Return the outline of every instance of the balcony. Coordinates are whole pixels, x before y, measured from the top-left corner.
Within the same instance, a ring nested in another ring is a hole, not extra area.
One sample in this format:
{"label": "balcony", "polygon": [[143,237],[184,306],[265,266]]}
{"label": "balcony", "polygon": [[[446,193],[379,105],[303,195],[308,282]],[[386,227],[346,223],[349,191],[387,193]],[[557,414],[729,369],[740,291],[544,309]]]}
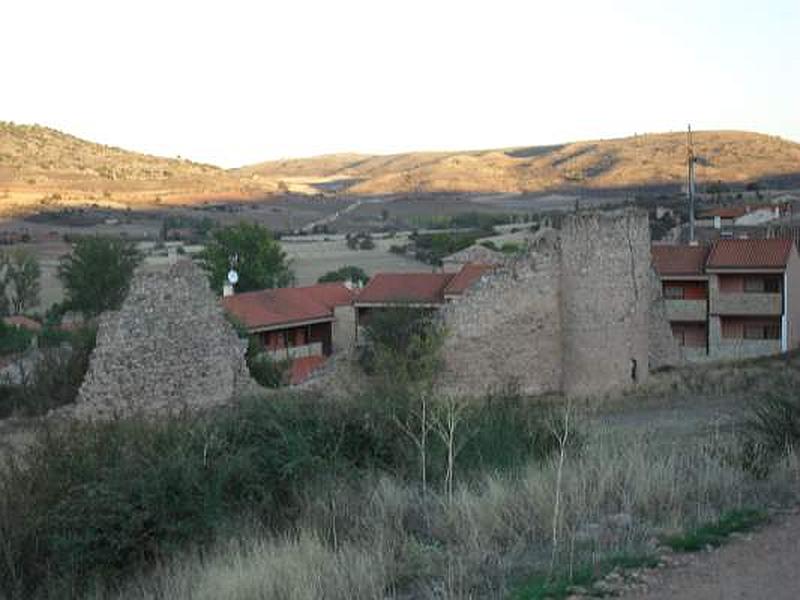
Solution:
{"label": "balcony", "polygon": [[700,362],[709,360],[709,354],[704,346],[700,347],[683,346],[679,348],[679,354],[682,360],[686,362]]}
{"label": "balcony", "polygon": [[323,355],[323,347],[321,341],[308,344],[267,351],[266,354],[274,360],[285,360],[288,358],[292,359]]}
{"label": "balcony", "polygon": [[780,316],[782,312],[782,298],[780,293],[740,293],[724,293],[712,294],[710,311],[712,314],[746,316]]}
{"label": "balcony", "polygon": [[781,341],[776,339],[760,340],[735,339],[723,338],[717,346],[711,348],[711,354],[714,359],[735,359],[774,355],[781,353]]}
{"label": "balcony", "polygon": [[694,322],[705,321],[707,316],[707,304],[706,300],[669,299],[665,301],[667,321],[676,322],[682,321],[687,322]]}

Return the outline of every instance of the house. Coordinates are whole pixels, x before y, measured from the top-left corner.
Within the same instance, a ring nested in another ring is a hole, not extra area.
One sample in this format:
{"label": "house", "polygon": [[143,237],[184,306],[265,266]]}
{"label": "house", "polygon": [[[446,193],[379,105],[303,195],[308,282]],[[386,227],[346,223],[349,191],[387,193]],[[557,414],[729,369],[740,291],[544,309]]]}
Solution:
{"label": "house", "polygon": [[655,245],[652,249],[653,264],[661,282],[668,320],[685,359],[690,360],[741,358],[775,354],[797,348],[800,343],[800,258],[792,239],[720,239],[708,246],[685,246]]}
{"label": "house", "polygon": [[353,289],[344,283],[337,282],[303,287],[269,289],[235,294],[222,299],[223,308],[252,335],[256,337],[269,356],[276,360],[292,359],[292,383],[298,383],[305,379],[333,353],[334,349],[351,345],[355,327],[352,310]]}
{"label": "house", "polygon": [[490,265],[474,263],[466,263],[458,272],[430,273],[377,273],[353,300],[357,330],[363,326],[373,311],[387,308],[405,306],[427,310],[436,310],[447,303],[457,300],[486,273],[492,269]]}
{"label": "house", "polygon": [[653,265],[660,279],[669,323],[673,334],[677,341],[684,359],[690,360],[703,358],[708,355],[708,275],[703,271],[708,253],[708,246],[670,245],[653,245],[652,252]]}
{"label": "house", "polygon": [[739,206],[720,207],[705,211],[699,214],[696,223],[697,227],[705,227],[719,230],[736,227],[756,226],[778,219],[783,215],[782,206],[753,206],[743,205]]}

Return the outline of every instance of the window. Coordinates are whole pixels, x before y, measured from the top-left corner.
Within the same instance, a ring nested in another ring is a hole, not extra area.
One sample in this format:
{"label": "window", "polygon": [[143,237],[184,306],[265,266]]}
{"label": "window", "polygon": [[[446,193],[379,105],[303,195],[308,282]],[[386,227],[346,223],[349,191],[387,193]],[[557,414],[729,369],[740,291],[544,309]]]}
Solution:
{"label": "window", "polygon": [[744,324],[744,339],[753,340],[759,340],[780,339],[780,324]]}
{"label": "window", "polygon": [[763,293],[764,289],[764,279],[759,277],[746,277],[744,283],[744,291],[748,293]]}
{"label": "window", "polygon": [[684,288],[680,286],[676,286],[666,285],[664,288],[664,294],[665,298],[670,299],[684,299]]}
{"label": "window", "polygon": [[780,277],[770,277],[764,279],[764,292],[769,293],[780,293]]}
{"label": "window", "polygon": [[744,291],[748,293],[780,293],[780,277],[746,277],[744,283]]}

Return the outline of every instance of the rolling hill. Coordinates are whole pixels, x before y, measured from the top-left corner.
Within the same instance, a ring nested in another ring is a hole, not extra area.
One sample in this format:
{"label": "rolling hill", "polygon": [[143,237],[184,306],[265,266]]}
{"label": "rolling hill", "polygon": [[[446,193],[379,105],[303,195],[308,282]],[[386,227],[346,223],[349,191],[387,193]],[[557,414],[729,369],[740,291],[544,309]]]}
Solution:
{"label": "rolling hill", "polygon": [[94,143],[48,128],[36,125],[19,125],[0,121],[0,215],[23,213],[54,206],[95,204],[119,208],[136,208],[164,203],[189,203],[211,198],[235,198],[273,190],[267,183],[256,189],[241,178],[218,167],[185,160],[152,156]]}
{"label": "rolling hill", "polygon": [[[684,132],[640,135],[626,138],[568,143],[558,145],[461,152],[434,152],[371,156],[344,154],[294,160],[268,162],[243,168],[240,172],[270,179],[315,176],[351,180],[349,191],[356,194],[374,194],[416,191],[433,192],[535,192],[574,188],[596,189],[679,184],[685,179],[686,141]],[[777,137],[755,133],[732,131],[695,132],[695,147],[699,160],[697,175],[699,181],[743,182],[761,179],[792,176],[800,178],[800,144]]]}
{"label": "rolling hill", "polygon": [[[89,142],[46,127],[0,122],[0,215],[32,212],[55,206],[96,204],[124,208],[139,208],[159,205],[248,200],[288,190],[301,193],[342,192],[356,195],[451,192],[539,192],[580,189],[595,190],[682,184],[685,174],[685,135],[681,133],[648,134],[625,138],[576,142],[557,145],[456,152],[413,152],[389,155],[340,154],[267,162],[230,170],[180,159],[156,157]],[[793,181],[800,187],[800,144],[773,136],[739,131],[712,131],[695,133],[696,153],[700,156],[697,172],[699,182],[744,182],[766,179]]]}

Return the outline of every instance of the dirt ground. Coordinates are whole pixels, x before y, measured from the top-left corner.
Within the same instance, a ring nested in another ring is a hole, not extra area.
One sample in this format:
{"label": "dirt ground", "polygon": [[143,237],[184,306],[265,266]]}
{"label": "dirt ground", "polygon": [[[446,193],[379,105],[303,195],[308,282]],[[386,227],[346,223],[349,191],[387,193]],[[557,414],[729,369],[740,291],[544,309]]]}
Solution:
{"label": "dirt ground", "polygon": [[780,518],[756,532],[740,536],[733,542],[715,551],[695,555],[688,565],[662,571],[657,574],[651,591],[643,594],[625,595],[626,600],[797,600],[800,596],[800,514],[796,512]]}

